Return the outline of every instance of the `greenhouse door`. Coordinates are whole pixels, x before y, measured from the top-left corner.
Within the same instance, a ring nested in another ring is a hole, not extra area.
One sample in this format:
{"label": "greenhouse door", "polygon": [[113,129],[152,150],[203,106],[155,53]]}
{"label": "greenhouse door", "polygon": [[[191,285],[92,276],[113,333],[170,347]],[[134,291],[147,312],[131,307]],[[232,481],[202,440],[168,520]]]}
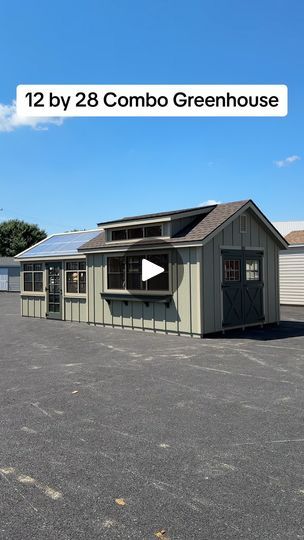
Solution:
{"label": "greenhouse door", "polygon": [[62,277],[61,279],[62,268],[61,263],[49,263],[47,266],[47,317],[54,319],[62,319],[62,308],[61,304],[62,300]]}

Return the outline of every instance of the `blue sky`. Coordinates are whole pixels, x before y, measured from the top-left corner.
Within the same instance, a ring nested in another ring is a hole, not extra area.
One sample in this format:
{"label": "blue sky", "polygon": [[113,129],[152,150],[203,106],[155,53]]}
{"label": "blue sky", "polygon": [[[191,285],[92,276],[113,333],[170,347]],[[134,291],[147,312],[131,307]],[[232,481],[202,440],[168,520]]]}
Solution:
{"label": "blue sky", "polygon": [[140,213],[195,206],[210,199],[227,201],[251,197],[272,220],[304,219],[304,146],[303,131],[304,109],[304,4],[296,0],[257,0],[253,3],[240,0],[189,1],[171,0],[120,0],[62,1],[43,2],[18,0],[1,6],[0,39],[1,79],[0,104],[10,107],[18,84],[112,84],[144,83],[173,84],[287,84],[289,88],[289,115],[285,118],[86,118],[65,119],[61,126],[49,124],[44,131],[12,124],[10,117],[13,109],[0,108],[0,209],[0,219],[19,218],[38,223],[49,232],[94,227],[100,221]]}

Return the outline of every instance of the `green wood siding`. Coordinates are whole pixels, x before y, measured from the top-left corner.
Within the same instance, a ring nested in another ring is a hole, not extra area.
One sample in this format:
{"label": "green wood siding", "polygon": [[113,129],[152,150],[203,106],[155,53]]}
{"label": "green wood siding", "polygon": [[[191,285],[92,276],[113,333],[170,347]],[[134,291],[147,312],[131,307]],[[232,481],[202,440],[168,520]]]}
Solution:
{"label": "green wood siding", "polygon": [[199,292],[200,276],[200,248],[180,248],[178,252],[182,262],[177,263],[176,252],[173,252],[171,268],[171,279],[173,284],[177,284],[179,275],[183,270],[183,276],[179,288],[174,292],[172,300],[168,307],[164,304],[149,301],[149,297],[145,296],[143,301],[132,301],[132,296],[127,304],[122,301],[114,300],[109,304],[101,297],[101,293],[105,291],[106,285],[106,256],[102,254],[96,254],[88,255],[88,306],[89,322],[93,324],[99,324],[107,326],[115,326],[152,331],[200,335],[201,331],[201,312],[200,307],[201,301]]}
{"label": "green wood siding", "polygon": [[21,312],[22,316],[41,318],[45,318],[45,296],[39,296],[21,295]]}
{"label": "green wood siding", "polygon": [[74,322],[87,322],[86,302],[86,298],[79,298],[73,297],[75,298],[66,297],[64,300],[64,320]]}

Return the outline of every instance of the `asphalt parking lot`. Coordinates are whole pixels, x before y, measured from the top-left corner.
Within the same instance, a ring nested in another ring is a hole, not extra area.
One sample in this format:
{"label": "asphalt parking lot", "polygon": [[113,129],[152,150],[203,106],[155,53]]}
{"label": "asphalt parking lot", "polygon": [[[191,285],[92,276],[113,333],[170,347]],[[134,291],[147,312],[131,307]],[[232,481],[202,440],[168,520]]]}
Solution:
{"label": "asphalt parking lot", "polygon": [[303,517],[304,489],[304,391],[304,309],[284,309],[282,326],[264,330],[260,329],[202,340],[88,326],[83,324],[20,318],[18,295],[1,293],[0,301],[0,538],[12,540],[39,539],[136,539],[143,540],[279,539],[304,538]]}

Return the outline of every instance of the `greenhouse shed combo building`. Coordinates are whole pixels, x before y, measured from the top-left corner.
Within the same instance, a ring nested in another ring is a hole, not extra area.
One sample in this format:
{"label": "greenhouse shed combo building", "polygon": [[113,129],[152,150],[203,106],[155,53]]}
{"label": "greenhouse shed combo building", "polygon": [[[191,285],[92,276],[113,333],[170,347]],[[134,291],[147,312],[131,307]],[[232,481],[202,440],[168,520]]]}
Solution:
{"label": "greenhouse shed combo building", "polygon": [[[18,255],[17,260],[21,261],[21,313],[26,316],[82,322],[104,326],[119,327],[202,337],[207,334],[228,329],[280,322],[279,275],[279,251],[287,248],[288,244],[277,230],[251,200],[130,217],[98,224],[97,230],[53,235]],[[144,261],[161,268],[160,274],[144,281],[142,273]]]}

